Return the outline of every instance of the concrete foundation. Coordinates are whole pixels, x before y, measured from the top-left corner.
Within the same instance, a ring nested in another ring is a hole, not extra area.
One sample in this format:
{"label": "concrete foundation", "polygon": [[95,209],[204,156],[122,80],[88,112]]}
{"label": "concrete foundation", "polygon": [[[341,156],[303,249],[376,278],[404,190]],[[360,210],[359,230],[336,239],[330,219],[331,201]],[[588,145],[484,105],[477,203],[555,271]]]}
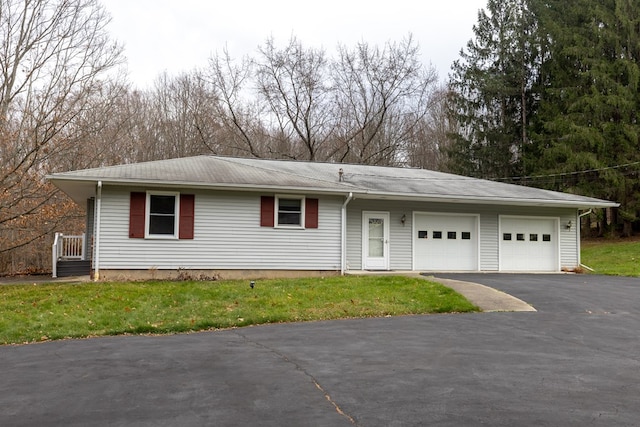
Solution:
{"label": "concrete foundation", "polygon": [[188,270],[184,269],[178,270],[171,270],[150,269],[146,270],[100,270],[99,281],[126,281],[149,280],[226,280],[292,278],[317,277],[335,276],[341,273],[338,271],[320,271],[298,270]]}

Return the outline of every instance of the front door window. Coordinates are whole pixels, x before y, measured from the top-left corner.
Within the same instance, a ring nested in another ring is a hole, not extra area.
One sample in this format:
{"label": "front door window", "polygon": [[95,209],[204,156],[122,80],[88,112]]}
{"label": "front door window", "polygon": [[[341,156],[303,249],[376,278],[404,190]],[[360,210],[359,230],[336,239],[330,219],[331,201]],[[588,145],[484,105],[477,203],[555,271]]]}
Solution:
{"label": "front door window", "polygon": [[384,257],[384,218],[369,218],[369,257]]}

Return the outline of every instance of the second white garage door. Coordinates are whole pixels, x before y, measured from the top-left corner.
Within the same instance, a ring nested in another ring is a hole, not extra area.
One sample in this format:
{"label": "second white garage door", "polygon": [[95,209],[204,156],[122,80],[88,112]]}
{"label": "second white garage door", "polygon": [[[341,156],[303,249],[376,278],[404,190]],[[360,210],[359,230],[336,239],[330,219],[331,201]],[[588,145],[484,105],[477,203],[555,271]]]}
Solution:
{"label": "second white garage door", "polygon": [[478,217],[474,215],[415,213],[414,218],[414,270],[442,271],[478,271]]}
{"label": "second white garage door", "polygon": [[505,271],[559,271],[558,227],[559,219],[555,218],[523,217],[517,217],[501,216],[500,221],[500,270]]}

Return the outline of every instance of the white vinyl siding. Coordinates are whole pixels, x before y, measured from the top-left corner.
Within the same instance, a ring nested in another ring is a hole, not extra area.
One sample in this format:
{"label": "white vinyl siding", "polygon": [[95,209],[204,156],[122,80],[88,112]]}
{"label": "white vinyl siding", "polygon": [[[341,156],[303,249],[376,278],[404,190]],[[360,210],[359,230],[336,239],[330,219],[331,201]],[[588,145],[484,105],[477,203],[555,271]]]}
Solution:
{"label": "white vinyl siding", "polygon": [[[132,239],[128,237],[130,192],[150,189],[104,186],[102,196],[100,251],[100,269],[245,269],[286,270],[340,270],[341,210],[344,197],[319,196],[319,229],[260,227],[260,198],[264,193],[220,191],[187,191],[195,195],[195,217],[194,240],[158,240]],[[354,199],[347,205],[346,247],[347,270],[362,270],[362,211],[389,212],[389,253],[391,270],[411,270],[413,266],[413,212],[479,214],[480,241],[479,266],[480,271],[499,271],[498,222],[499,215],[559,217],[560,267],[573,268],[579,264],[577,209],[511,207],[503,206],[412,202]],[[572,220],[572,228],[565,227]]]}
{"label": "white vinyl siding", "polygon": [[[389,245],[390,269],[401,270],[412,270],[412,245],[406,243],[411,241],[412,216],[410,210],[396,208],[403,205],[400,201],[396,203],[372,202],[354,199],[347,207],[347,270],[362,270],[362,211],[374,211],[389,212]],[[404,226],[401,219],[405,214],[405,221]]]}
{"label": "white vinyl siding", "polygon": [[[401,201],[370,200],[357,199],[350,202],[347,208],[347,268],[351,270],[362,270],[362,227],[361,220],[363,211],[390,211],[390,270],[411,270],[413,245],[412,236],[412,212],[478,214],[480,219],[480,242],[479,265],[480,271],[499,271],[499,248],[498,231],[499,215],[560,217],[560,268],[575,268],[578,264],[577,210],[572,208],[555,208],[460,204],[452,203],[407,202]],[[565,225],[572,219],[573,229],[566,229]],[[401,220],[402,215],[406,215],[406,221],[403,227]]]}
{"label": "white vinyl siding", "polygon": [[102,203],[102,221],[100,241],[100,269],[238,269],[327,270],[340,270],[340,208],[343,201],[340,197],[319,197],[319,229],[313,229],[260,227],[260,193],[251,193],[212,191],[188,191],[195,194],[195,211],[194,240],[156,240],[132,239],[128,237],[130,192],[148,190],[143,188],[128,189],[104,186]]}
{"label": "white vinyl siding", "polygon": [[[561,256],[560,261],[561,267],[571,268],[580,265],[579,248],[580,231],[578,214],[577,210],[573,210],[570,212],[564,212],[560,217],[560,252]],[[571,222],[571,228],[566,228],[570,220]]]}

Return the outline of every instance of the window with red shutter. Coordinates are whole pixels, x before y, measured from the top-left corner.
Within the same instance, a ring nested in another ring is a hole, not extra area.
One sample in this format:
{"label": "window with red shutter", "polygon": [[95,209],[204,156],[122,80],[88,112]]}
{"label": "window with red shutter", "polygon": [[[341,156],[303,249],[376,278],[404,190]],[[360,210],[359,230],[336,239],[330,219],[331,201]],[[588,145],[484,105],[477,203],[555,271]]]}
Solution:
{"label": "window with red shutter", "polygon": [[[131,192],[130,198],[129,238],[169,238],[194,239],[195,207],[195,195],[160,192]],[[176,211],[179,205],[179,218],[176,219]]]}
{"label": "window with red shutter", "polygon": [[260,221],[260,226],[265,227],[292,228],[302,229],[303,228],[318,228],[318,199],[301,196],[261,196]]}
{"label": "window with red shutter", "polygon": [[192,239],[194,238],[195,196],[187,194],[180,194],[180,207],[179,230],[179,239]]}
{"label": "window with red shutter", "polygon": [[318,199],[306,198],[305,203],[305,228],[318,228]]}
{"label": "window with red shutter", "polygon": [[129,238],[144,238],[145,236],[146,199],[146,193],[142,192],[132,192],[130,195],[130,208],[129,231]]}
{"label": "window with red shutter", "polygon": [[275,198],[272,196],[261,196],[260,225],[263,227],[274,227],[275,205]]}

